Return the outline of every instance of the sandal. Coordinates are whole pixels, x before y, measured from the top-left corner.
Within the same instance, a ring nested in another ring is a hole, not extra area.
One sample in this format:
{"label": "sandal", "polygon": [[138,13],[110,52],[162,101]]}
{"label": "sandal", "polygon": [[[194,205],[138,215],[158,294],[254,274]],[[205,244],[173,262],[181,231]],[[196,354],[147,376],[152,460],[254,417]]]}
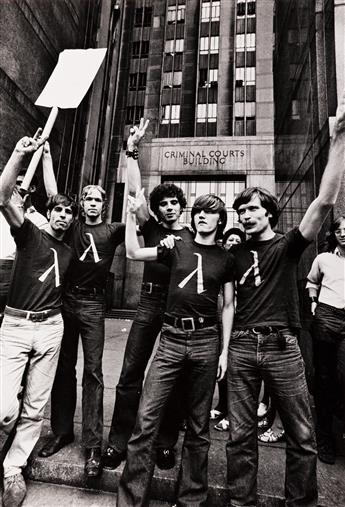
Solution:
{"label": "sandal", "polygon": [[285,438],[285,432],[284,430],[280,431],[273,431],[270,427],[268,430],[258,436],[258,440],[265,443],[275,443],[283,441]]}
{"label": "sandal", "polygon": [[224,432],[229,430],[229,422],[228,418],[224,418],[218,422],[214,427],[216,430]]}
{"label": "sandal", "polygon": [[210,412],[210,419],[213,420],[217,419],[224,416],[224,414],[218,410],[216,409],[212,409]]}

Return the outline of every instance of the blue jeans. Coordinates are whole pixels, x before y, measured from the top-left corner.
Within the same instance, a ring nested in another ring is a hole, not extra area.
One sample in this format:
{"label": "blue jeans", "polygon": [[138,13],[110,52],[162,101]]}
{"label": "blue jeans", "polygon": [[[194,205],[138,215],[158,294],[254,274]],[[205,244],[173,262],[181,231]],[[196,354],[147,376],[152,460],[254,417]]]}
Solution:
{"label": "blue jeans", "polygon": [[101,447],[103,435],[103,393],[104,389],[102,369],[102,360],[104,345],[104,328],[105,308],[103,296],[98,295],[92,296],[82,296],[69,293],[65,296],[63,310],[64,330],[58,366],[52,392],[51,403],[51,424],[54,435],[64,435],[73,433],[73,422],[76,405],[76,391],[77,387],[76,370],[79,334],[81,336],[84,358],[84,366],[82,384],[82,441],[85,448]]}
{"label": "blue jeans", "polygon": [[[166,303],[166,292],[164,290],[151,294],[142,292],[136,314],[127,341],[121,373],[116,389],[116,398],[111,426],[109,434],[109,445],[120,452],[125,451],[134,427],[137,415],[145,371],[153,350],[156,339],[161,330]],[[166,415],[163,419],[160,434],[156,446],[170,448],[174,446],[178,438],[179,426],[182,408],[177,408],[181,403],[178,388],[169,401],[166,411]]]}
{"label": "blue jeans", "polygon": [[230,500],[230,506],[256,507],[257,502],[258,443],[257,438],[257,409],[261,383],[263,379],[280,415],[286,434],[286,470],[285,487],[286,505],[290,507],[305,506],[317,506],[316,449],[312,418],[303,362],[296,336],[289,331],[281,333],[285,336],[286,346],[282,349],[277,332],[268,335],[256,334],[249,330],[234,332],[230,340],[228,366],[228,382],[229,440],[226,446]]}
{"label": "blue jeans", "polygon": [[160,342],[146,379],[140,404],[135,428],[127,449],[127,461],[120,481],[117,503],[118,507],[149,506],[150,487],[154,469],[154,448],[165,405],[172,391],[182,374],[184,375],[187,412],[187,429],[184,440],[177,490],[177,504],[182,507],[199,507],[207,505],[208,482],[207,478],[208,452],[210,444],[209,427],[209,416],[216,379],[219,351],[219,338],[217,326],[190,332],[186,332],[164,324]]}
{"label": "blue jeans", "polygon": [[333,434],[332,428],[333,422],[333,417],[337,411],[337,407],[340,406],[343,425],[343,431],[345,431],[345,310],[335,308],[325,304],[321,303],[317,306],[311,330],[313,338],[313,343],[315,374],[315,404],[317,419],[317,423],[316,430],[318,442],[321,444],[324,439],[333,439]]}

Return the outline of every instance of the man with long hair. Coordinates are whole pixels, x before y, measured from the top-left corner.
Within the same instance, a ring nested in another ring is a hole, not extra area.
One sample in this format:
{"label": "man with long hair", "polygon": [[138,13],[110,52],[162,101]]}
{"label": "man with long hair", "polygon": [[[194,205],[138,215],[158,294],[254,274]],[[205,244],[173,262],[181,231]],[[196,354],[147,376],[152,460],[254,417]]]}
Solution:
{"label": "man with long hair", "polygon": [[[184,380],[187,427],[183,444],[181,464],[176,496],[178,505],[190,505],[207,506],[208,481],[207,475],[208,452],[210,443],[209,430],[209,415],[218,370],[218,378],[222,378],[226,372],[227,350],[234,311],[233,304],[232,262],[228,253],[216,244],[216,240],[221,238],[227,219],[227,214],[224,202],[215,195],[204,195],[196,199],[192,209],[192,226],[196,233],[195,240],[179,240],[171,250],[164,246],[140,248],[135,231],[135,204],[130,204],[127,216],[126,243],[127,256],[132,260],[157,261],[167,264],[171,269],[167,301],[160,342],[146,378],[140,404],[135,428],[127,448],[127,461],[120,481],[117,503],[118,507],[148,506],[151,482],[154,468],[154,447],[165,406],[172,392],[182,375]],[[219,356],[220,344],[218,326],[217,301],[220,288],[223,287],[224,302],[222,313],[223,335],[223,347]]]}

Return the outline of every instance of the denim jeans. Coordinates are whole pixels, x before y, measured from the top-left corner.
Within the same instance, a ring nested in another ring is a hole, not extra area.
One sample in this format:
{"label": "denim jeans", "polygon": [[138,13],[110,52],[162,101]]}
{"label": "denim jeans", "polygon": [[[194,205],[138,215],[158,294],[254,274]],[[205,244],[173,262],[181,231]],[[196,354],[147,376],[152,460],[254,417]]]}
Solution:
{"label": "denim jeans", "polygon": [[303,362],[296,336],[289,332],[283,332],[286,340],[286,346],[283,350],[275,332],[268,335],[256,334],[249,330],[244,331],[234,331],[230,341],[228,365],[228,384],[229,440],[226,446],[230,500],[230,506],[256,507],[257,502],[258,443],[257,438],[257,409],[261,383],[263,379],[280,415],[286,433],[286,471],[285,486],[286,506],[317,506],[316,450],[313,426]]}
{"label": "denim jeans", "polygon": [[21,317],[16,317],[5,314],[0,334],[0,426],[6,433],[10,433],[17,420],[19,413],[19,403],[18,396],[24,371],[29,361],[23,397],[22,408],[17,425],[14,439],[4,461],[4,476],[7,477],[19,473],[26,464],[27,460],[39,438],[43,419],[43,412],[49,398],[57,365],[63,330],[63,322],[60,314],[48,318],[41,322],[34,322]]}
{"label": "denim jeans", "polygon": [[317,306],[311,329],[313,340],[314,359],[315,373],[315,404],[317,419],[317,423],[316,428],[317,438],[320,443],[325,439],[332,439],[332,429],[333,417],[339,405],[342,409],[343,430],[345,433],[345,310],[335,308],[325,304],[321,303]]}
{"label": "denim jeans", "polygon": [[73,433],[73,422],[76,405],[76,369],[79,335],[81,336],[84,359],[84,365],[82,383],[82,442],[85,448],[101,447],[103,435],[103,393],[104,389],[102,369],[102,360],[104,345],[104,328],[105,308],[103,296],[83,296],[68,293],[65,297],[63,309],[64,331],[57,371],[52,391],[51,406],[51,424],[54,435],[64,435]]}
{"label": "denim jeans", "polygon": [[203,507],[207,505],[208,482],[207,478],[208,452],[210,444],[209,427],[209,416],[216,379],[219,351],[219,338],[217,326],[190,332],[186,332],[164,324],[158,349],[148,372],[141,399],[135,428],[127,449],[127,461],[119,484],[117,506],[122,507],[149,506],[150,487],[154,469],[154,447],[165,405],[174,386],[180,377],[184,374],[187,415],[187,428],[184,439],[177,491],[177,504],[182,507]]}
{"label": "denim jeans", "polygon": [[[134,428],[137,415],[145,371],[154,347],[157,336],[161,330],[166,303],[166,293],[163,289],[162,292],[150,294],[142,292],[136,314],[127,341],[122,368],[118,384],[116,388],[116,398],[111,426],[109,434],[109,445],[121,452],[126,450],[128,442]],[[179,425],[181,418],[181,401],[180,393],[177,387],[168,402],[157,442],[157,447],[170,448],[174,447],[178,438]]]}

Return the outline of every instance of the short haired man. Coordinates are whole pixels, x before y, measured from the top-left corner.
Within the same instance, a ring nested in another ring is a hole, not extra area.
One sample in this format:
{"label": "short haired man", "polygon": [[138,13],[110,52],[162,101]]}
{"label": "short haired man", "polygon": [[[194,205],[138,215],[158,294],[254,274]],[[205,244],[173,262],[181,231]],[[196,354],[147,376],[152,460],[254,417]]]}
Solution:
{"label": "short haired man", "polygon": [[318,457],[322,461],[328,464],[334,464],[336,456],[336,451],[333,433],[333,423],[337,405],[343,405],[342,424],[342,430],[345,436],[345,295],[345,216],[339,216],[331,224],[327,240],[328,245],[327,252],[320,253],[314,260],[308,276],[307,287],[311,301],[311,309],[314,316],[311,329],[313,344],[315,379],[314,399],[317,418],[316,433]]}
{"label": "short haired man", "polygon": [[39,452],[40,457],[49,457],[74,440],[73,422],[76,405],[76,369],[79,335],[82,341],[84,357],[84,366],[82,386],[82,443],[85,449],[85,475],[91,478],[98,476],[101,471],[101,449],[103,434],[103,395],[104,387],[102,369],[102,359],[104,346],[105,294],[106,281],[117,246],[124,241],[125,225],[117,222],[107,224],[104,220],[106,208],[105,191],[98,185],[87,185],[82,191],[80,202],[81,218],[74,223],[67,240],[73,251],[74,257],[69,274],[68,284],[64,293],[63,314],[65,327],[58,366],[52,391],[51,408],[51,424],[54,435]]}
{"label": "short haired man", "polygon": [[[215,243],[221,237],[227,218],[225,204],[215,195],[206,195],[197,198],[192,209],[192,225],[196,233],[195,240],[178,241],[170,251],[165,247],[155,247],[140,249],[135,233],[135,207],[130,208],[127,220],[126,247],[128,257],[135,260],[158,260],[170,266],[171,270],[166,310],[159,346],[146,377],[135,428],[127,449],[127,461],[119,484],[117,506],[121,507],[148,506],[151,482],[154,468],[153,450],[164,408],[173,388],[183,374],[186,400],[187,425],[182,452],[182,457],[177,490],[177,505],[206,506],[208,489],[207,470],[208,451],[210,443],[209,432],[209,414],[218,370],[219,378],[223,377],[226,371],[227,351],[234,309],[233,303],[232,264],[230,255]],[[220,344],[218,326],[217,306],[218,294],[223,286],[224,302],[222,313],[223,333],[223,349],[219,356]]]}
{"label": "short haired man", "polygon": [[[140,298],[136,314],[127,341],[121,374],[116,390],[116,399],[109,436],[108,445],[103,457],[104,467],[114,469],[125,459],[128,441],[134,428],[146,368],[154,347],[155,342],[162,326],[169,280],[169,267],[158,262],[145,263]],[[190,229],[179,224],[180,217],[187,203],[182,190],[175,185],[166,183],[156,186],[150,194],[150,207],[157,219],[150,216],[145,199],[137,214],[142,235],[146,246],[155,246],[169,234],[174,233],[185,239],[191,239],[193,235]],[[172,397],[168,405],[162,424],[159,438],[157,443],[156,460],[158,466],[165,469],[173,467],[175,463],[174,446],[178,438],[179,426],[179,412],[176,406],[173,407],[176,395]],[[139,127],[134,127],[131,135],[128,140],[128,148],[127,153],[135,153],[148,125],[142,119]],[[137,173],[137,186],[140,186],[140,177],[137,156],[127,156],[128,172]],[[135,180],[134,174],[129,174],[129,179]],[[130,191],[138,190],[130,187]]]}
{"label": "short haired man", "polygon": [[[58,194],[49,201],[47,212],[49,222],[45,230],[39,229],[23,215],[22,211],[11,199],[19,170],[28,154],[32,154],[41,144],[34,139],[24,137],[19,141],[0,178],[0,204],[1,210],[9,224],[16,243],[17,252],[8,300],[0,333],[1,394],[0,415],[0,427],[9,434],[17,421],[16,432],[3,464],[4,473],[3,506],[8,507],[20,506],[26,494],[25,483],[21,472],[31,452],[39,438],[43,417],[43,412],[49,397],[57,364],[63,330],[63,324],[61,314],[61,290],[67,270],[72,258],[71,249],[61,240],[72,223],[77,210],[74,201],[66,195]],[[23,374],[30,356],[20,415],[18,395]]]}
{"label": "short haired man", "polygon": [[232,249],[235,260],[235,276],[237,283],[237,302],[234,329],[230,340],[228,364],[229,436],[227,450],[230,506],[240,506],[253,507],[257,505],[257,410],[261,381],[264,380],[279,412],[285,431],[287,446],[285,493],[287,506],[317,506],[316,456],[315,441],[303,362],[297,340],[297,335],[300,325],[297,286],[297,266],[302,253],[315,237],[337,197],[343,175],[345,136],[345,108],[343,103],[337,113],[327,166],[324,172],[318,197],[312,202],[299,225],[283,235],[274,233],[273,228],[277,222],[278,214],[277,199],[266,190],[258,188],[248,188],[238,195],[233,205],[238,214],[240,222],[251,239]]}

